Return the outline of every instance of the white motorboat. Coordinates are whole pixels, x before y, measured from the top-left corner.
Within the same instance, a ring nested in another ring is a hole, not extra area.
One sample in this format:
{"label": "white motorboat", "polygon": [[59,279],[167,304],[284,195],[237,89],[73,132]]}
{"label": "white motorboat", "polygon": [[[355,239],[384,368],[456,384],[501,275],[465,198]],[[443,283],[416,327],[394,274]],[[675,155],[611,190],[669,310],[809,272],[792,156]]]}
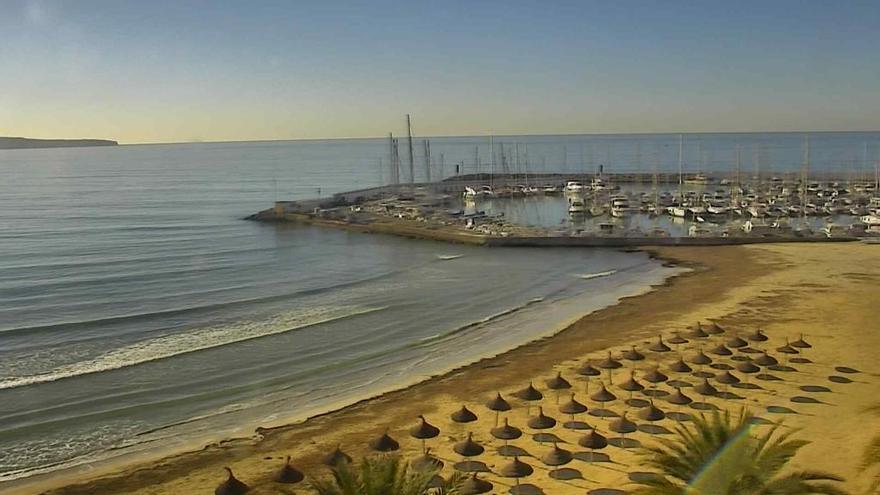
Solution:
{"label": "white motorboat", "polygon": [[880,216],[872,214],[868,215],[861,216],[860,221],[865,224],[869,226],[880,226]]}
{"label": "white motorboat", "polygon": [[586,212],[586,207],[585,203],[583,199],[579,197],[570,197],[568,201],[568,212],[571,214],[582,214]]}
{"label": "white motorboat", "polygon": [[569,193],[581,193],[584,189],[583,184],[579,181],[568,181],[565,187],[565,191]]}

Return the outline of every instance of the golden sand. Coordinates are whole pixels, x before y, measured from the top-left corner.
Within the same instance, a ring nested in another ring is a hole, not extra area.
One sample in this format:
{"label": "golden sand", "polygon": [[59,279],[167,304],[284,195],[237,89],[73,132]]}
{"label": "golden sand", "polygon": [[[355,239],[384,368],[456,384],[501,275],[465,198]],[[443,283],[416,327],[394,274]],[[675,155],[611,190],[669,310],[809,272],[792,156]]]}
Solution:
{"label": "golden sand", "polygon": [[[735,410],[745,407],[767,421],[784,421],[785,427],[799,428],[798,436],[811,441],[793,460],[794,467],[828,470],[848,478],[845,487],[857,493],[866,487],[867,477],[858,468],[861,453],[871,436],[880,431],[878,418],[863,411],[880,400],[880,334],[877,322],[880,311],[880,247],[856,243],[840,244],[797,244],[657,249],[658,255],[696,269],[664,286],[587,316],[561,333],[401,391],[391,393],[294,425],[262,431],[256,438],[237,440],[111,473],[78,474],[76,479],[53,478],[28,487],[16,487],[15,493],[86,494],[208,494],[225,477],[222,466],[228,466],[258,494],[309,493],[304,483],[291,488],[270,481],[285,455],[309,475],[327,475],[318,460],[337,444],[354,457],[368,453],[367,443],[388,428],[391,436],[400,442],[404,456],[418,456],[422,444],[407,434],[421,413],[442,432],[427,443],[446,464],[443,474],[450,474],[452,465],[464,459],[451,449],[470,432],[487,451],[472,459],[495,473],[507,460],[496,452],[504,443],[488,434],[497,419],[483,404],[500,391],[515,408],[500,416],[524,431],[523,437],[509,443],[528,453],[522,460],[534,468],[534,474],[520,481],[535,485],[548,494],[582,494],[598,488],[628,488],[631,473],[640,471],[637,449],[611,446],[600,451],[614,462],[590,462],[577,440],[584,432],[563,427],[571,418],[557,411],[571,392],[592,410],[602,407],[623,414],[640,425],[640,431],[627,435],[627,443],[648,444],[678,423],[669,417],[652,424],[639,418],[639,409],[623,403],[630,393],[618,388],[634,368],[637,380],[656,366],[671,378],[697,384],[695,377],[668,371],[681,352],[686,361],[701,347],[715,362],[738,363],[708,352],[737,333],[743,337],[761,327],[771,339],[751,346],[767,349],[785,365],[785,357],[774,349],[803,334],[814,347],[793,358],[807,358],[811,363],[787,363],[798,371],[761,370],[783,380],[769,381],[750,376],[748,380],[760,389],[726,387],[710,380],[717,387],[742,398],[703,397],[686,387],[681,390],[693,400]],[[574,372],[586,360],[600,361],[610,350],[616,358],[633,344],[647,357],[614,371],[608,389],[619,398],[603,406],[588,397],[599,388],[594,378],[587,394],[585,380]],[[560,448],[575,452],[578,458],[563,467],[569,470],[556,474],[539,460],[552,446],[532,438],[538,431],[525,426],[539,405],[559,423],[541,433],[557,436]],[[717,321],[727,333],[705,339],[693,339],[665,354],[647,350],[660,333],[667,338],[699,321]],[[545,397],[530,408],[510,394],[532,382]],[[608,430],[612,419],[583,414],[576,417],[610,438],[622,436]],[[475,423],[456,424],[449,415],[465,404],[480,417]],[[559,394],[548,389],[545,382],[560,372],[574,387]],[[495,493],[505,492],[514,481],[489,472],[483,476],[495,485]],[[679,408],[656,396],[655,405],[665,412],[699,413],[688,406]],[[839,365],[855,369],[858,374],[835,371]],[[843,377],[851,383],[829,381],[831,375]],[[667,383],[655,387],[666,392],[674,391]],[[638,391],[634,398],[651,399]],[[722,373],[705,365],[703,371]]]}

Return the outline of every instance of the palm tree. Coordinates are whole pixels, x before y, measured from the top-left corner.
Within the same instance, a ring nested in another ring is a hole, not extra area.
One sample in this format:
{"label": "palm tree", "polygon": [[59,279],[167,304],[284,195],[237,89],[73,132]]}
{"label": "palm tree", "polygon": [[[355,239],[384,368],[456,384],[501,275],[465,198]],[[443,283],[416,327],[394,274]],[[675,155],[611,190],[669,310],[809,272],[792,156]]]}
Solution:
{"label": "palm tree", "polygon": [[798,471],[782,472],[797,451],[809,442],[790,438],[795,431],[780,432],[780,424],[773,425],[766,433],[752,432],[753,416],[744,411],[734,418],[728,410],[722,413],[715,411],[709,416],[702,415],[694,419],[692,429],[680,425],[675,428],[675,439],[660,439],[658,445],[643,449],[643,463],[661,475],[641,482],[635,493],[641,495],[847,495],[845,491],[832,482],[843,481],[840,477],[820,471]]}
{"label": "palm tree", "polygon": [[[861,470],[866,471],[880,467],[880,432],[871,439],[863,454]],[[868,493],[873,494],[880,494],[880,469],[877,469],[874,475],[869,488]],[[868,408],[866,412],[880,414],[880,403]]]}
{"label": "palm tree", "polygon": [[455,495],[463,479],[462,475],[457,474],[437,488],[430,488],[431,483],[439,469],[418,469],[396,456],[384,456],[364,457],[359,465],[342,462],[332,469],[333,478],[326,480],[312,480],[312,487],[321,495]]}

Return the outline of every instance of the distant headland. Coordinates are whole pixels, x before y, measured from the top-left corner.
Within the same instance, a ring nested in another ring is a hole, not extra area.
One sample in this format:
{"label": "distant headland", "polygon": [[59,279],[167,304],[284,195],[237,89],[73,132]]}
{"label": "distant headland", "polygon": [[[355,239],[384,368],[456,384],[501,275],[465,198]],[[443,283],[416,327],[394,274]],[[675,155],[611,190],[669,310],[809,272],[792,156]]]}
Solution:
{"label": "distant headland", "polygon": [[90,139],[37,139],[18,137],[0,137],[0,149],[22,149],[45,148],[78,147],[111,146],[118,146],[117,142],[112,140]]}

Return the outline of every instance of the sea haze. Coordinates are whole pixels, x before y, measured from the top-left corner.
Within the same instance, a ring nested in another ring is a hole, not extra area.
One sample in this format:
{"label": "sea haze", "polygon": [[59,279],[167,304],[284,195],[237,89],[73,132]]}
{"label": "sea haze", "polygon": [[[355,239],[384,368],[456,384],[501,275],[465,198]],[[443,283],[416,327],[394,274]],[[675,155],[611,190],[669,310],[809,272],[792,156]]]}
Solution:
{"label": "sea haze", "polygon": [[[167,449],[196,441],[251,434],[255,426],[297,419],[410,383],[549,334],[583,314],[645,290],[676,272],[640,254],[593,249],[489,249],[298,226],[258,224],[240,218],[270,206],[273,199],[302,198],[377,184],[388,178],[387,141],[375,140],[192,144],[0,151],[0,421],[0,479],[7,480],[147,449]],[[655,159],[663,169],[676,166],[677,136],[549,136],[495,139],[520,146],[532,170],[587,172],[604,163],[606,170],[648,168]],[[760,150],[764,170],[798,168],[802,135],[757,134],[686,136],[688,149],[704,170],[727,170],[739,141]],[[814,134],[814,166],[863,173],[864,142],[877,143],[878,134]],[[475,172],[475,151],[485,172],[492,158],[485,138],[443,138],[432,140],[435,177],[450,174],[464,160],[463,172]],[[417,160],[417,179],[425,173]]]}

